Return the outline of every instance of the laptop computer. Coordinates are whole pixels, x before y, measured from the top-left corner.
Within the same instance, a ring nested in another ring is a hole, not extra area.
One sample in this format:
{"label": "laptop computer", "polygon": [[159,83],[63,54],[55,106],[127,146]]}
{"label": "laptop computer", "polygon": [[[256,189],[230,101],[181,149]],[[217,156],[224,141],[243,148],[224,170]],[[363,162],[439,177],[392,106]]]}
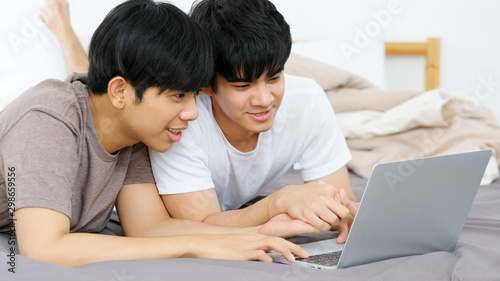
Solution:
{"label": "laptop computer", "polygon": [[[321,269],[344,268],[399,257],[423,254],[435,251],[453,251],[459,238],[492,152],[491,149],[471,152],[437,156],[379,164],[374,167],[368,181],[346,242],[342,244],[337,244],[335,238],[301,245],[310,255],[308,259],[298,259],[292,264]],[[270,253],[275,262],[288,263],[284,258],[274,253]]]}

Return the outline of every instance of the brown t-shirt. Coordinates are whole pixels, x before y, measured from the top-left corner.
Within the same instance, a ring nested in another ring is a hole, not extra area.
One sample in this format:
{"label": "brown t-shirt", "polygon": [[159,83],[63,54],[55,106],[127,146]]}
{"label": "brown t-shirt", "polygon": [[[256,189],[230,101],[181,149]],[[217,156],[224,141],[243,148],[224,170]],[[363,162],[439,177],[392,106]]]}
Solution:
{"label": "brown t-shirt", "polygon": [[121,150],[115,154],[109,154],[102,146],[96,132],[89,104],[87,88],[85,84],[87,73],[73,73],[65,81],[53,80],[44,81],[25,92],[0,113],[0,231],[6,231],[11,221],[12,210],[9,205],[18,209],[26,207],[37,207],[53,209],[66,215],[71,219],[71,232],[98,232],[103,229],[108,220],[120,188],[125,184],[150,183],[154,182],[146,146],[141,143]]}

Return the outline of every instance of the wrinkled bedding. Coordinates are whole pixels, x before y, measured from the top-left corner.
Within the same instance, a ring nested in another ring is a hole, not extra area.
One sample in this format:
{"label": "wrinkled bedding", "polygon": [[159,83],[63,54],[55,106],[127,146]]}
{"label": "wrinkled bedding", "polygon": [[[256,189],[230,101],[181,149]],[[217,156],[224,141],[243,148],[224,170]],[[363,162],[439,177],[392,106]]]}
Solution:
{"label": "wrinkled bedding", "polygon": [[382,91],[361,77],[335,67],[297,55],[292,55],[285,68],[288,74],[308,77],[316,80],[325,91],[336,113],[336,116],[353,157],[347,166],[350,170],[367,179],[373,167],[378,163],[445,154],[485,149],[493,149],[493,155],[481,184],[487,184],[498,178],[498,164],[500,160],[500,124],[495,115],[487,105],[478,98],[450,92],[440,88],[423,93],[411,91]]}
{"label": "wrinkled bedding", "polygon": [[[9,254],[8,235],[0,235],[0,280],[34,280],[38,281],[73,280],[95,280],[111,281],[140,280],[283,280],[450,280],[500,280],[500,197],[500,181],[492,184],[480,187],[456,248],[453,252],[436,252],[423,255],[392,259],[350,268],[337,270],[317,270],[280,264],[272,264],[257,262],[198,259],[166,259],[99,262],[71,268],[41,262],[21,256],[17,253],[15,257],[15,273],[9,272],[7,263]],[[324,232],[319,234],[302,235],[291,239],[295,242],[309,242],[337,236],[335,232]],[[360,198],[366,183],[366,179],[351,174],[353,186],[356,196]],[[104,233],[113,234],[109,227]]]}

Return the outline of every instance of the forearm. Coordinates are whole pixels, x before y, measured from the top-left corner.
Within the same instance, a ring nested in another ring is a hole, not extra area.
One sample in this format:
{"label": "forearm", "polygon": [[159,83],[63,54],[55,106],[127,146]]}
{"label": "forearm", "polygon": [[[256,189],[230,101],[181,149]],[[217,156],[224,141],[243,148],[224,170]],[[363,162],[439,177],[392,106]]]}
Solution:
{"label": "forearm", "polygon": [[[131,236],[146,237],[159,237],[181,235],[204,234],[220,234],[243,233],[258,233],[259,226],[251,227],[229,227],[194,221],[188,220],[173,219],[168,217],[169,218],[164,218],[147,227],[140,233],[130,233]],[[125,234],[129,236],[129,233]]]}
{"label": "forearm", "polygon": [[59,43],[60,43],[66,66],[67,73],[78,72],[84,72],[88,71],[89,65],[88,57],[84,50],[75,33],[71,26],[65,26],[64,31],[57,35]]}
{"label": "forearm", "polygon": [[[125,185],[119,193],[116,203],[118,214],[124,231],[126,236],[137,237],[155,237],[192,234],[215,234],[238,233],[257,233],[258,229],[255,227],[240,228],[219,226],[201,222],[202,219],[196,220],[191,218],[177,219],[171,217],[160,197],[155,184],[138,184],[136,185]],[[185,212],[179,211],[180,215],[185,215]],[[149,202],[145,205],[141,202]],[[174,213],[174,210],[169,211]]]}
{"label": "forearm", "polygon": [[63,235],[49,243],[42,245],[32,245],[27,249],[21,248],[21,254],[36,259],[48,262],[71,267],[89,263],[104,261],[115,260],[148,259],[189,257],[197,257],[195,249],[204,245],[198,236],[182,236],[163,238],[134,238],[84,233],[73,233]]}
{"label": "forearm", "polygon": [[274,250],[283,254],[289,261],[293,261],[292,253],[303,257],[307,257],[300,247],[280,238],[264,236],[254,233],[207,235],[194,235],[146,238],[137,238],[84,233],[68,233],[70,228],[70,219],[63,214],[50,209],[40,208],[22,208],[15,211],[16,227],[16,236],[21,254],[27,257],[47,262],[68,266],[76,266],[89,263],[114,260],[149,259],[178,258],[187,257],[219,259],[250,260],[273,261],[264,252]]}
{"label": "forearm", "polygon": [[203,221],[210,224],[223,226],[246,227],[258,226],[264,224],[274,217],[282,212],[279,207],[279,201],[275,198],[280,197],[273,194],[270,195],[243,209],[233,210],[211,214],[206,218]]}
{"label": "forearm", "polygon": [[[294,219],[285,214],[281,214],[267,221],[263,225],[240,227],[228,227],[210,224],[196,221],[188,220],[173,219],[169,217],[165,217],[140,230],[140,228],[135,228],[135,234],[125,231],[125,235],[139,237],[161,237],[175,235],[210,234],[236,234],[240,233],[253,234],[257,233],[272,236],[288,238],[300,234],[305,233],[318,232],[319,230],[308,224],[302,221]],[[228,222],[227,217],[222,219],[227,223],[237,224],[232,221]]]}

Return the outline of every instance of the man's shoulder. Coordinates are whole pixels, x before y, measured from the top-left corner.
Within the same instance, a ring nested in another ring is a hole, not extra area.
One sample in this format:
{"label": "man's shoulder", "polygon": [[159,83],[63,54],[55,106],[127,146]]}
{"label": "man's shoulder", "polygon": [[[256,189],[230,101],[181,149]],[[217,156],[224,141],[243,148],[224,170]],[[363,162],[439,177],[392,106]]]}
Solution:
{"label": "man's shoulder", "polygon": [[80,100],[84,97],[82,92],[76,88],[72,83],[55,79],[49,79],[41,82],[25,91],[25,92],[11,102],[1,113],[0,118],[3,124],[1,132],[7,130],[19,120],[28,114],[45,114],[64,122],[67,125],[74,127],[79,127],[82,120],[83,111],[82,104],[86,101]]}
{"label": "man's shoulder", "polygon": [[197,101],[196,105],[198,110],[209,111],[209,108],[210,110],[212,104],[211,99],[209,96],[203,93],[199,93],[197,97],[196,96]]}
{"label": "man's shoulder", "polygon": [[210,128],[213,129],[214,119],[215,121],[212,111],[212,102],[210,97],[202,93],[197,96],[197,102],[196,104],[198,112],[198,118],[194,120],[189,122],[188,129],[193,128],[191,129],[197,128],[198,130],[202,129],[206,130]]}
{"label": "man's shoulder", "polygon": [[12,105],[27,109],[37,109],[42,110],[46,109],[54,112],[58,112],[66,110],[68,105],[77,102],[78,99],[83,97],[81,91],[78,91],[72,83],[55,79],[48,79],[41,82],[27,90],[12,102]]}
{"label": "man's shoulder", "polygon": [[291,106],[298,110],[302,111],[309,106],[313,106],[322,100],[322,96],[327,97],[320,85],[314,80],[309,78],[297,76],[287,75],[285,77],[285,94],[284,98],[282,102],[282,106],[287,108]]}
{"label": "man's shoulder", "polygon": [[299,92],[317,91],[321,89],[320,85],[314,80],[306,77],[290,75],[289,74],[285,74],[285,86],[286,92]]}
{"label": "man's shoulder", "polygon": [[71,81],[65,80],[65,81],[54,79],[49,79],[41,82],[26,92],[31,98],[37,100],[40,106],[56,109],[59,107],[63,107],[76,102],[80,99],[88,97],[88,93],[86,90],[86,86],[79,81]]}

